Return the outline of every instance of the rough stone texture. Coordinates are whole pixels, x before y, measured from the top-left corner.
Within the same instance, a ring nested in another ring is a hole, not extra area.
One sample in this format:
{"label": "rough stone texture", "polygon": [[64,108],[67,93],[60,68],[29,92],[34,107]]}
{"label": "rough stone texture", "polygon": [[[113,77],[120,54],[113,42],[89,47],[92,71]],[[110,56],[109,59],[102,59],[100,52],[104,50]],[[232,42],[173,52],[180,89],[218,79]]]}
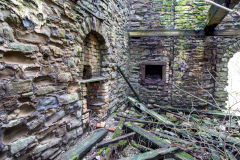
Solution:
{"label": "rough stone texture", "polygon": [[147,0],[149,1],[141,0],[132,0],[131,4],[132,8],[131,13],[131,21],[129,27],[131,30],[135,30],[158,29],[195,29],[197,30],[203,28],[205,23],[207,19],[207,13],[209,5],[204,2],[204,0],[199,0],[195,1],[191,0]]}
{"label": "rough stone texture", "polygon": [[[14,1],[0,1],[0,135],[4,142],[0,141],[0,157],[15,159],[55,159],[78,141],[89,121],[90,113],[100,117],[104,114],[110,113],[121,105],[126,103],[126,96],[129,92],[125,81],[115,68],[119,65],[145,102],[185,107],[194,106],[209,107],[207,104],[195,99],[188,95],[180,92],[173,84],[201,98],[213,103],[212,94],[219,106],[223,106],[227,98],[225,88],[227,84],[227,62],[239,48],[239,38],[224,36],[215,37],[211,36],[147,37],[139,37],[131,38],[129,44],[127,29],[134,30],[173,29],[192,29],[196,30],[203,29],[209,6],[202,0],[193,1],[189,0],[106,0],[96,1],[88,0],[80,1],[44,0]],[[164,62],[166,69],[166,80],[164,85],[142,85],[141,80],[141,63],[150,61]],[[239,28],[239,17],[228,15],[216,29]],[[99,81],[81,83],[85,80],[91,81],[99,77]],[[93,104],[94,100],[102,100]]]}
{"label": "rough stone texture", "polygon": [[[108,113],[108,109],[124,104],[127,90],[126,84],[122,78],[113,67],[118,63],[123,69],[127,67],[128,59],[128,48],[127,21],[129,17],[129,2],[126,0],[110,0],[94,1],[90,0],[82,1],[73,1],[51,0],[47,1],[39,0],[32,0],[30,1],[0,1],[0,127],[0,137],[3,137],[5,143],[0,142],[0,157],[7,155],[12,159],[54,159],[68,148],[76,143],[82,134],[87,125],[83,122],[91,115],[82,115],[84,98],[82,95],[83,91],[79,82],[84,78],[84,66],[89,65],[92,70],[92,76],[98,76],[105,77],[107,86],[101,90],[105,93],[99,93],[99,96],[105,97],[108,103],[105,106],[104,113]],[[120,58],[116,62],[116,56]],[[20,122],[14,126],[15,122]]]}
{"label": "rough stone texture", "polygon": [[[130,52],[131,65],[130,72],[130,81],[138,91],[144,101],[150,103],[157,103],[163,105],[186,106],[192,105],[197,106],[202,106],[206,105],[195,99],[193,99],[177,89],[177,88],[172,85],[176,85],[194,95],[198,96],[200,98],[212,101],[203,89],[213,94],[214,82],[212,78],[209,73],[213,72],[215,68],[214,60],[215,56],[213,51],[214,46],[208,46],[203,37],[144,37],[139,39],[131,39]],[[165,62],[166,66],[166,82],[160,85],[152,84],[154,85],[146,84],[142,84],[140,81],[141,74],[140,65],[146,61],[155,62]]]}

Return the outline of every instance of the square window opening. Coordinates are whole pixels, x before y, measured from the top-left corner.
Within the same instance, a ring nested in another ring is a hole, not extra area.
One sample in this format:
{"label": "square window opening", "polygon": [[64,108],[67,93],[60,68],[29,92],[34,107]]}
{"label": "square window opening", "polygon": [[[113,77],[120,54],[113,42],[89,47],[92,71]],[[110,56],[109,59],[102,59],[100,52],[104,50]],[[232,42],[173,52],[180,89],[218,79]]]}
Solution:
{"label": "square window opening", "polygon": [[142,84],[148,84],[155,85],[164,84],[166,79],[166,64],[163,62],[148,62],[141,65],[141,80]]}

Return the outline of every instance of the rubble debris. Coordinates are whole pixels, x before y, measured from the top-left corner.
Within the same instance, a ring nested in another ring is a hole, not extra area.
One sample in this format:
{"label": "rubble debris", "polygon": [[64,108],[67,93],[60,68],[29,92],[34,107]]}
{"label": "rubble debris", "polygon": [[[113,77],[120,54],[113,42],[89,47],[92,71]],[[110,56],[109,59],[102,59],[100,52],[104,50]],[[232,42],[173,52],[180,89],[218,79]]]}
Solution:
{"label": "rubble debris", "polygon": [[130,137],[135,135],[137,133],[133,132],[128,134],[112,139],[113,140],[107,140],[97,144],[97,147],[104,147],[112,143],[115,143],[121,140],[126,139]]}
{"label": "rubble debris", "polygon": [[[167,107],[152,105],[146,105],[131,97],[127,98],[131,102],[126,110],[124,111],[120,109],[113,114],[113,119],[117,120],[118,124],[112,134],[105,139],[93,147],[87,158],[93,160],[110,160],[114,159],[125,160],[130,160],[163,159],[194,160],[198,159],[207,160],[210,158],[214,160],[223,159],[235,160],[240,159],[240,137],[238,116],[233,116],[229,118],[223,117],[221,116],[226,114],[220,111],[204,110],[194,110],[192,113],[189,109],[183,108]],[[109,129],[115,125],[109,126],[108,122],[99,122],[91,126],[98,127],[105,127],[105,129]],[[226,116],[230,116],[228,113]]]}
{"label": "rubble debris", "polygon": [[163,149],[163,148],[147,152],[145,152],[145,153],[134,156],[132,157],[119,159],[122,160],[137,160],[135,159],[139,160],[142,159],[140,160],[149,159],[153,159],[160,158],[158,157],[175,151],[179,148],[175,147],[171,147],[173,148],[169,148]]}

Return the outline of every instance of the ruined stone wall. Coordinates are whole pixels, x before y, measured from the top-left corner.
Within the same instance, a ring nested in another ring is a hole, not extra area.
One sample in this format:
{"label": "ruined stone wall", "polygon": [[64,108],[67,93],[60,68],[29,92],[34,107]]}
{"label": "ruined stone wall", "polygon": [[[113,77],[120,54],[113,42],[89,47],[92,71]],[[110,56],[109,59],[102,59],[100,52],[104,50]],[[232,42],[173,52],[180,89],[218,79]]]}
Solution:
{"label": "ruined stone wall", "polygon": [[143,0],[132,0],[131,7],[132,5],[131,17],[131,21],[129,25],[129,29],[133,30],[162,29],[193,29],[198,30],[203,28],[205,23],[207,19],[207,12],[210,6],[203,1],[205,0],[195,0],[197,1],[189,0],[147,0],[149,1]]}
{"label": "ruined stone wall", "polygon": [[[208,105],[194,98],[193,98],[177,88],[178,87],[198,97],[212,102],[214,100],[210,98],[209,94],[213,94],[214,90],[214,81],[211,75],[215,70],[215,58],[216,52],[213,43],[215,41],[206,42],[204,37],[187,36],[185,37],[146,37],[131,39],[130,52],[131,65],[130,72],[130,80],[138,90],[139,93],[144,101],[150,103],[155,103],[163,105],[184,106],[188,107],[195,106],[202,107]],[[141,73],[140,68],[140,64],[147,61],[158,61],[166,63],[166,82],[162,85],[145,85],[140,82]]]}
{"label": "ruined stone wall", "polygon": [[85,92],[82,83],[84,68],[85,64],[91,65],[94,72],[93,76],[105,77],[100,96],[105,96],[108,101],[107,105],[104,111],[105,114],[124,103],[127,88],[124,81],[115,69],[116,63],[116,54],[119,58],[118,64],[124,71],[127,67],[128,61],[128,40],[127,33],[125,29],[129,13],[128,1],[122,0],[109,0],[95,1],[89,0],[85,1],[39,0],[22,1],[14,0],[12,1],[0,0],[0,138],[0,159],[7,159],[7,157],[17,157],[24,160],[31,156],[34,159],[55,159],[63,152],[76,143],[79,138],[83,133],[85,125],[89,121],[88,108],[83,110]]}

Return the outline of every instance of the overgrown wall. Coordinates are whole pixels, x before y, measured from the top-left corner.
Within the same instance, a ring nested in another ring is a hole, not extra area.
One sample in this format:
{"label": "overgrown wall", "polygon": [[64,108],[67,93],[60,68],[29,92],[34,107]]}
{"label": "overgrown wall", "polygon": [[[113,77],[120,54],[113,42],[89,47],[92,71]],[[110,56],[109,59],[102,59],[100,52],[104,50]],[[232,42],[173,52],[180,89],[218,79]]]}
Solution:
{"label": "overgrown wall", "polygon": [[[130,31],[138,30],[137,33],[154,30],[159,30],[159,32],[169,30],[169,36],[154,36],[148,37],[138,36],[131,37],[130,42],[130,80],[134,85],[141,97],[147,103],[156,103],[162,105],[172,105],[182,107],[189,107],[214,108],[211,104],[218,106],[223,107],[228,96],[225,89],[227,85],[227,63],[234,53],[239,49],[237,36],[204,36],[204,33],[200,36],[190,36],[186,34],[182,36],[172,36],[171,31],[182,29],[187,33],[189,29],[197,34],[199,29],[203,31],[207,18],[207,14],[210,6],[203,1],[180,0],[164,1],[151,0],[147,1],[138,1],[132,0],[132,8],[131,21],[129,27]],[[158,61],[167,63],[166,82],[164,85],[145,85],[141,83],[141,65],[147,61]],[[239,17],[235,14],[229,14],[215,30],[230,29],[239,29]],[[198,100],[197,97],[205,101]],[[206,103],[207,100],[212,104]],[[234,8],[239,8],[239,5]]]}
{"label": "overgrown wall", "polygon": [[161,0],[132,0],[131,5],[132,6],[131,17],[129,25],[129,29],[133,30],[160,29],[193,29],[198,30],[203,28],[205,23],[207,19],[207,12],[210,6],[210,5],[206,4],[204,0]]}
{"label": "overgrown wall", "polygon": [[[83,92],[79,80],[82,80],[84,64],[83,60],[84,48],[89,34],[94,35],[102,44],[94,47],[96,53],[100,53],[102,58],[101,67],[101,76],[105,77],[108,85],[104,89],[109,99],[108,107],[109,111],[121,105],[125,102],[125,97],[126,89],[125,82],[117,72],[115,67],[117,63],[125,70],[128,62],[128,37],[125,29],[129,13],[128,1],[122,0],[83,1],[41,0],[20,1],[18,0],[9,1],[1,0],[0,3],[0,138],[0,159],[7,159],[7,157],[18,157],[18,159],[26,159],[31,156],[34,159],[57,159],[58,156],[78,141],[79,137],[83,134],[84,127],[83,120],[89,116],[83,112]],[[116,54],[120,59],[116,63]],[[109,113],[105,109],[104,114]],[[92,45],[99,44],[94,42]]]}

